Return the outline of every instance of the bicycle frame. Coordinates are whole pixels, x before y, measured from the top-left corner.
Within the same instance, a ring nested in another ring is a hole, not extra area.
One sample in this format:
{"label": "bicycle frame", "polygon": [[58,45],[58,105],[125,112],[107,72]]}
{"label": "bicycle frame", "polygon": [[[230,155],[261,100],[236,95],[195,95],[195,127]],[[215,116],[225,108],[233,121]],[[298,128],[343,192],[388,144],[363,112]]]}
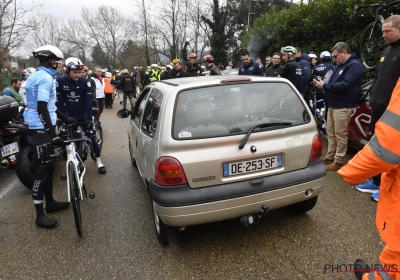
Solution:
{"label": "bicycle frame", "polygon": [[[76,175],[78,179],[78,184],[80,199],[83,200],[83,191],[82,193],[83,185],[83,179],[86,172],[86,169],[83,162],[80,157],[76,150],[76,146],[75,142],[72,142],[67,145],[66,144],[67,156],[66,168],[68,172],[68,165],[71,161],[72,162],[74,166],[74,172]],[[69,189],[71,177],[70,179],[67,171],[67,185],[68,201],[71,202],[71,199]],[[83,168],[83,171],[79,175],[78,168],[74,157],[75,155],[77,159]],[[82,141],[84,141],[83,138]]]}
{"label": "bicycle frame", "polygon": [[[400,0],[395,0],[395,1],[388,3],[387,4],[381,1],[380,2],[376,4],[366,5],[359,6],[359,8],[356,4],[353,11],[357,12],[362,9],[369,8],[373,8],[377,7],[375,14],[375,23],[379,21],[380,22],[383,24],[385,19],[383,17],[380,13],[381,10],[385,9],[390,6],[397,4],[395,3],[400,3]],[[375,25],[374,26],[375,28]]]}

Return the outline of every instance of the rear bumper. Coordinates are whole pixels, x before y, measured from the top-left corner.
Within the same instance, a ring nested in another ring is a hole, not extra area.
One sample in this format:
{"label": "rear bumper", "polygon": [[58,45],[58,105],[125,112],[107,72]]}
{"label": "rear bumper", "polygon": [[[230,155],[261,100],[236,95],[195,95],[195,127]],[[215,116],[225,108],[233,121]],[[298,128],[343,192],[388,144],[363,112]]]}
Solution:
{"label": "rear bumper", "polygon": [[193,189],[186,185],[175,187],[166,187],[157,185],[154,181],[149,181],[149,191],[156,205],[157,212],[163,222],[168,225],[178,227],[219,221],[234,218],[253,213],[259,212],[263,204],[266,204],[271,210],[289,205],[312,198],[318,195],[322,189],[325,180],[326,170],[325,166],[321,160],[310,164],[307,168],[273,176],[265,177],[254,180],[244,181],[222,185]]}

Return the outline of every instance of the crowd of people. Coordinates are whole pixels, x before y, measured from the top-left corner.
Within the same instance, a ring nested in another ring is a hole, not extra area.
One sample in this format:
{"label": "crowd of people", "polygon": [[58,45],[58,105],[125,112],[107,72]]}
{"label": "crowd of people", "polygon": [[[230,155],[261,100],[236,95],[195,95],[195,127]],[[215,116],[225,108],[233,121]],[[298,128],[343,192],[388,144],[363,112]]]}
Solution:
{"label": "crowd of people", "polygon": [[[254,61],[247,50],[242,50],[240,54],[242,63],[238,69],[238,74],[286,78],[293,84],[307,102],[310,94],[315,94],[317,99],[323,100],[327,110],[326,130],[328,143],[328,149],[323,160],[328,171],[337,171],[349,183],[356,184],[359,191],[373,193],[372,199],[378,202],[377,224],[380,235],[386,244],[379,260],[383,264],[400,263],[400,229],[398,221],[400,217],[400,189],[398,183],[400,176],[400,151],[396,144],[400,129],[400,15],[393,15],[386,19],[382,27],[383,36],[388,46],[382,53],[370,91],[370,105],[372,109],[371,124],[371,134],[374,134],[369,144],[347,164],[345,159],[348,137],[348,125],[359,100],[359,94],[365,70],[359,60],[345,42],[338,42],[328,51],[322,51],[318,58],[315,52],[305,53],[299,47],[287,46],[265,58],[265,64],[257,57]],[[183,63],[178,59],[174,59],[170,64],[163,66],[152,64],[145,69],[141,66],[135,66],[132,73],[125,69],[111,72],[98,66],[92,72],[77,58],[72,57],[65,60],[62,51],[54,46],[47,45],[34,50],[33,56],[40,61],[37,69],[30,67],[22,71],[24,79],[14,78],[2,94],[13,97],[21,106],[27,106],[23,117],[29,128],[28,141],[33,149],[36,168],[32,196],[36,212],[36,224],[41,227],[52,228],[58,223],[44,213],[43,200],[46,200],[46,214],[65,209],[69,206],[69,202],[57,202],[52,195],[55,152],[54,145],[58,145],[64,141],[55,131],[56,119],[60,119],[67,124],[81,122],[86,124],[84,129],[94,145],[97,166],[100,174],[106,173],[106,169],[101,160],[100,149],[95,138],[96,130],[93,119],[99,123],[104,108],[112,108],[114,90],[122,91],[123,97],[121,101],[125,110],[129,99],[132,109],[136,96],[151,82],[177,78],[202,76],[205,70],[210,75],[222,75],[223,65],[215,65],[213,55],[207,55],[202,58],[203,66],[199,64],[195,53],[190,54],[187,62]],[[385,272],[358,273],[358,279],[394,279],[392,274]],[[366,264],[361,260],[357,260],[357,264],[368,270]],[[235,68],[230,61],[225,69],[230,70]]]}

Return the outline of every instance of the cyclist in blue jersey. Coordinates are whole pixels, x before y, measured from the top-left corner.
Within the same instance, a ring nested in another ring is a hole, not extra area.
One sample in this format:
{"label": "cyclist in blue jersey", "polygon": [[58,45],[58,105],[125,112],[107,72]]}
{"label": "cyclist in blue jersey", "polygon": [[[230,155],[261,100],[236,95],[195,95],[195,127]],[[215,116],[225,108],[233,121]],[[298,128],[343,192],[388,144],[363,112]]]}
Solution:
{"label": "cyclist in blue jersey", "polygon": [[54,200],[52,192],[53,188],[53,182],[55,151],[54,144],[62,144],[64,140],[56,135],[55,130],[56,118],[58,117],[66,123],[71,123],[76,120],[66,117],[59,112],[56,107],[56,92],[55,88],[54,77],[60,74],[63,57],[61,50],[54,46],[49,45],[45,45],[33,51],[33,56],[39,60],[39,65],[36,72],[30,75],[26,83],[26,91],[27,107],[24,113],[24,118],[29,127],[28,136],[28,142],[31,146],[34,153],[35,175],[35,181],[32,190],[32,196],[36,211],[36,224],[41,227],[48,228],[53,228],[57,223],[57,221],[45,215],[43,207],[43,198],[46,198],[46,213],[51,213],[60,210],[65,209],[69,206],[69,202],[59,202]]}
{"label": "cyclist in blue jersey", "polygon": [[66,75],[57,79],[56,88],[58,102],[57,105],[59,110],[68,117],[72,117],[80,122],[86,122],[84,129],[88,137],[91,139],[95,153],[98,170],[102,174],[106,173],[106,167],[102,164],[100,156],[101,149],[96,139],[96,130],[92,120],[93,113],[92,106],[92,95],[91,82],[81,76],[81,72],[86,66],[77,58],[72,57],[65,60]]}

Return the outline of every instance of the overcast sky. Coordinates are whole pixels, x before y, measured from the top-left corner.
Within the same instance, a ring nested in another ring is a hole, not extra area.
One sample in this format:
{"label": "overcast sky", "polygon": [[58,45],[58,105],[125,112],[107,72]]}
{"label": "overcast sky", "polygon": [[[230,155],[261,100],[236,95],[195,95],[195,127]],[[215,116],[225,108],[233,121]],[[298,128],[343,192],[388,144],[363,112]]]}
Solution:
{"label": "overcast sky", "polygon": [[[135,0],[85,0],[87,1],[81,0],[41,0],[45,3],[40,11],[47,14],[51,14],[56,17],[64,19],[73,18],[80,18],[81,12],[83,6],[96,8],[101,5],[105,5],[112,6],[117,9],[123,14],[127,15],[131,15],[134,8]],[[29,4],[32,3],[32,0],[19,0],[23,3]]]}

